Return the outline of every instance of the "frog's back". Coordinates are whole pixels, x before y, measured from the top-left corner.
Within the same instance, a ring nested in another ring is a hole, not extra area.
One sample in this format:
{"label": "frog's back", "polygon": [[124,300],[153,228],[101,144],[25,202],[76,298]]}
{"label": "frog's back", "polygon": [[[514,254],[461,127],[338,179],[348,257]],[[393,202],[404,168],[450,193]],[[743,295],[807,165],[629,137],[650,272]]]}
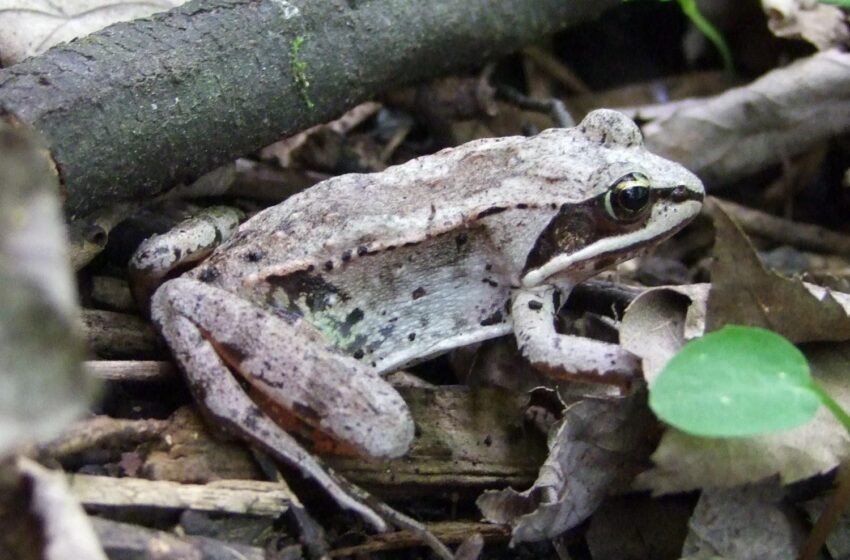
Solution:
{"label": "frog's back", "polygon": [[[381,250],[388,245],[400,246],[470,225],[480,218],[509,208],[558,205],[586,197],[586,183],[593,172],[598,155],[588,156],[587,149],[599,150],[574,129],[550,129],[532,138],[512,137],[479,140],[416,159],[375,174],[350,174],[332,178],[259,213],[243,225],[233,239],[218,249],[210,263],[236,276],[261,272],[265,267],[272,266],[280,273],[310,266],[323,266],[329,261],[337,263],[350,253]],[[257,266],[228,266],[228,261],[240,250],[255,255],[264,254],[271,258],[256,260]]]}

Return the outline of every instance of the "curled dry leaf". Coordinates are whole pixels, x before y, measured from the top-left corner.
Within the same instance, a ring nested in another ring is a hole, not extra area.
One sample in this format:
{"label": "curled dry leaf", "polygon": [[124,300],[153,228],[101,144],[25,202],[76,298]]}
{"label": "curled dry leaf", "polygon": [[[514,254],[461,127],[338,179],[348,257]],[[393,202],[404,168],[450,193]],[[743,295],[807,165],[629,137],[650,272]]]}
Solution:
{"label": "curled dry leaf", "polygon": [[826,50],[832,48],[842,48],[850,44],[850,31],[845,13],[838,7],[818,2],[814,0],[762,0],[762,6],[768,18],[767,22],[770,30],[778,37],[793,39],[803,39],[814,45],[819,50]]}
{"label": "curled dry leaf", "polygon": [[690,100],[672,109],[664,105],[642,108],[636,117],[649,121],[642,129],[649,150],[681,163],[698,175],[709,187],[731,183],[805,151],[817,143],[850,130],[850,53],[829,50],[800,60],[786,67],[772,71],[747,86],[731,89],[714,97]]}
{"label": "curled dry leaf", "polygon": [[487,491],[477,500],[477,504],[488,521],[513,525],[512,542],[536,541],[556,536],[579,524],[594,512],[606,495],[610,485],[617,475],[620,467],[635,447],[646,421],[645,393],[638,393],[619,401],[601,401],[586,399],[567,408],[563,422],[550,438],[550,452],[533,486],[522,493],[510,488],[498,491]]}
{"label": "curled dry leaf", "polygon": [[53,45],[86,35],[114,23],[148,16],[156,12],[163,11],[181,4],[186,0],[147,0],[139,1],[125,0],[121,1],[107,0],[67,0],[60,2],[48,0],[0,0],[0,64],[10,65],[45,51]]}

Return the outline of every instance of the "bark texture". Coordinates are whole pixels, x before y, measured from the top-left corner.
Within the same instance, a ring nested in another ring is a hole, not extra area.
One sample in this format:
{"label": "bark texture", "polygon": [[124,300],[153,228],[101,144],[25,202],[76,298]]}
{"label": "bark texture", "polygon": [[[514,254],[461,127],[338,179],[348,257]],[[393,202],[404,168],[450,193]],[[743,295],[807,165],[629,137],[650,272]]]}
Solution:
{"label": "bark texture", "polygon": [[0,112],[31,125],[47,138],[66,190],[66,210],[72,218],[117,201],[148,197],[242,154],[248,153],[281,137],[333,117],[354,104],[387,89],[476,65],[566,27],[593,17],[618,0],[435,0],[423,3],[405,0],[198,0],[146,20],[119,24],[0,71]]}

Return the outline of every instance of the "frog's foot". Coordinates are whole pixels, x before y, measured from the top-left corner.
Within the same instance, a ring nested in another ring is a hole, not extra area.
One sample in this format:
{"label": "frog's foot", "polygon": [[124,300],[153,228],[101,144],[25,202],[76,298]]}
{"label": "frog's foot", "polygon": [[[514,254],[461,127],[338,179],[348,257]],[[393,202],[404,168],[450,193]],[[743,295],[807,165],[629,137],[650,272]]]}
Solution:
{"label": "frog's foot", "polygon": [[225,291],[194,280],[180,278],[167,282],[157,291],[151,303],[152,317],[172,349],[197,400],[217,424],[253,442],[274,456],[296,467],[322,485],[341,506],[356,511],[379,530],[386,530],[385,516],[352,495],[351,486],[324,467],[292,437],[270,418],[244,390],[233,374],[239,375],[252,391],[259,393],[262,406],[273,402],[301,422],[372,456],[393,457],[405,453],[413,437],[414,425],[406,405],[398,393],[374,371],[354,359],[334,352],[313,328],[297,318],[279,317]]}
{"label": "frog's foot", "polygon": [[518,347],[523,355],[534,366],[548,376],[558,379],[575,380],[616,385],[626,390],[632,382],[640,377],[641,371],[639,359],[619,346],[605,342],[577,336],[560,334],[555,329],[554,288],[549,287],[537,290],[517,292],[513,297],[512,314]]}
{"label": "frog's foot", "polygon": [[240,210],[225,206],[214,206],[202,210],[164,234],[151,236],[141,244],[133,255],[128,265],[132,288],[137,302],[142,309],[146,309],[151,296],[164,279],[176,271],[184,270],[190,265],[199,261],[208,255],[219,245],[231,237],[236,231],[244,215]]}

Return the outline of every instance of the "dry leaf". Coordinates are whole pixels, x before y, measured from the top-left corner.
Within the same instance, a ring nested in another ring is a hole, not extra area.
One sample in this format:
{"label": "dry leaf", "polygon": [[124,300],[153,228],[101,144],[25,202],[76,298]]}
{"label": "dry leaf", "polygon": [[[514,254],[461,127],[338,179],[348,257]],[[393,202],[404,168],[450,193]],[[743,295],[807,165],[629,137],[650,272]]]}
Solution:
{"label": "dry leaf", "polygon": [[716,555],[741,560],[794,560],[805,538],[805,529],[794,511],[782,502],[785,493],[774,478],[761,483],[732,489],[704,491],[690,521],[690,532],[683,548],[683,555],[704,558]]}
{"label": "dry leaf", "polygon": [[717,238],[714,251],[714,261],[711,272],[712,286],[707,309],[707,331],[715,330],[727,324],[735,324],[764,327],[780,334],[794,342],[850,340],[850,320],[847,295],[823,289],[812,290],[799,280],[786,278],[764,267],[751,244],[740,229],[723,209],[722,204],[711,202],[710,207],[714,220]]}
{"label": "dry leaf", "polygon": [[719,95],[703,99],[693,99],[678,105],[671,111],[669,105],[641,108],[636,117],[649,122],[643,127],[647,148],[655,153],[682,163],[710,186],[727,184],[748,176],[800,153],[831,137],[847,133],[850,129],[850,53],[829,50],[812,56],[766,74],[747,86],[731,89]]}
{"label": "dry leaf", "polygon": [[42,148],[21,130],[11,128],[0,119],[0,259],[0,457],[14,446],[34,439],[53,436],[83,411],[93,391],[93,382],[83,374],[81,367],[83,351],[78,329],[75,295],[58,195],[57,177]]}
{"label": "dry leaf", "polygon": [[89,34],[113,23],[144,17],[182,4],[186,0],[118,0],[0,0],[0,64],[7,65],[15,64],[25,58],[39,54],[56,44]]}
{"label": "dry leaf", "polygon": [[4,522],[1,528],[5,535],[0,544],[0,557],[27,560],[64,560],[68,559],[107,560],[84,511],[70,493],[64,473],[49,471],[31,460],[20,458],[14,463],[8,462],[0,468],[0,519]]}
{"label": "dry leaf", "polygon": [[599,401],[587,399],[570,406],[566,411],[564,420],[551,438],[549,455],[532,487],[524,492],[518,492],[510,488],[499,491],[486,491],[476,502],[487,520],[496,523],[507,523],[513,525],[512,542],[536,541],[556,536],[579,524],[594,512],[606,495],[610,484],[617,474],[619,467],[637,444],[646,416],[645,393],[638,393],[619,401]]}
{"label": "dry leaf", "polygon": [[812,0],[762,0],[762,6],[768,17],[768,28],[778,37],[793,39],[803,39],[814,45],[819,50],[826,50],[832,48],[842,48],[850,44],[850,30],[848,30],[846,14],[837,6],[829,5]]}

